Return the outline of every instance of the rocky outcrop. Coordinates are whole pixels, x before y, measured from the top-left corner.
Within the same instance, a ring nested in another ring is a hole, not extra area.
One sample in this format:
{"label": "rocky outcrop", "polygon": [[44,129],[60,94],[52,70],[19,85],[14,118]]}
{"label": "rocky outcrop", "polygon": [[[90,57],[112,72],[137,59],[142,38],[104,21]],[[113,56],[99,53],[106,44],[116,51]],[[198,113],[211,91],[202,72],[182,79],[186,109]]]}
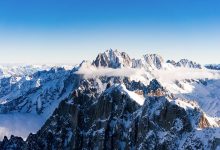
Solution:
{"label": "rocky outcrop", "polygon": [[204,128],[211,127],[211,126],[207,118],[206,118],[204,113],[202,113],[200,117],[198,127],[200,128]]}
{"label": "rocky outcrop", "polygon": [[93,61],[92,65],[96,66],[97,67],[105,67],[114,68],[131,67],[132,65],[132,61],[130,57],[124,52],[118,52],[120,51],[109,49],[111,50],[108,50],[103,53],[98,54],[98,55],[94,61]]}
{"label": "rocky outcrop", "polygon": [[144,55],[142,59],[131,59],[127,53],[123,52],[118,52],[120,51],[110,49],[110,50],[105,51],[104,53],[100,53],[93,62],[92,65],[97,66],[95,67],[100,67],[119,68],[125,67],[134,68],[144,68],[157,69],[161,69],[163,66],[164,61],[162,57],[156,54],[148,54]]}
{"label": "rocky outcrop", "polygon": [[147,95],[150,96],[164,96],[168,94],[168,91],[162,87],[162,86],[156,79],[152,79],[154,80],[150,81],[150,83],[147,87]]}
{"label": "rocky outcrop", "polygon": [[143,55],[142,59],[132,59],[132,68],[140,68],[155,69],[162,69],[164,64],[164,61],[162,57],[156,54],[145,54],[147,55]]}
{"label": "rocky outcrop", "polygon": [[156,54],[146,54],[148,55],[144,55],[143,57],[147,65],[148,66],[152,68],[161,69],[163,66],[164,61],[162,57]]}
{"label": "rocky outcrop", "polygon": [[176,67],[182,67],[191,68],[202,69],[202,66],[199,64],[195,62],[191,61],[187,59],[181,59],[180,61],[176,62],[173,60],[168,60],[167,63],[171,64]]}
{"label": "rocky outcrop", "polygon": [[220,70],[220,65],[218,64],[208,64],[210,65],[206,65],[204,66],[208,69],[216,70]]}
{"label": "rocky outcrop", "polygon": [[120,52],[116,50],[108,49],[110,50],[106,50],[104,53],[100,53],[92,63],[93,66],[99,67],[118,68],[126,67],[129,68],[139,68],[154,69],[161,69],[166,68],[166,63],[170,64],[175,67],[180,67],[191,68],[202,69],[202,66],[199,64],[195,62],[191,61],[187,59],[181,59],[180,61],[176,62],[173,60],[168,60],[165,62],[163,58],[160,55],[156,54],[150,54],[142,55],[144,56],[140,59],[131,59],[128,54],[124,52]]}

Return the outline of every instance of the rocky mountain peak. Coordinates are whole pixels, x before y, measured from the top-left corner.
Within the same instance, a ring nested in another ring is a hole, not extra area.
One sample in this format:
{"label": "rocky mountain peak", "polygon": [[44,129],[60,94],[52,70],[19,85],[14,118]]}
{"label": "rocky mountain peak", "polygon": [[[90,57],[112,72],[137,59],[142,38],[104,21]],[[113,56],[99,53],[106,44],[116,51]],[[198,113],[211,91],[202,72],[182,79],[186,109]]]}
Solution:
{"label": "rocky mountain peak", "polygon": [[181,59],[181,60],[177,62],[173,60],[168,60],[165,62],[163,58],[160,55],[156,54],[150,54],[142,55],[144,56],[140,59],[131,59],[129,55],[127,53],[118,51],[117,49],[115,50],[109,49],[102,53],[99,53],[95,60],[92,63],[92,65],[96,67],[100,67],[117,68],[127,67],[134,68],[141,68],[158,69],[162,69],[167,67],[166,63],[169,64],[170,64],[175,67],[179,67],[192,68],[201,69],[202,67],[201,65],[193,61],[186,59]]}
{"label": "rocky mountain peak", "polygon": [[193,61],[186,59],[181,59],[180,61],[176,62],[173,60],[168,60],[167,63],[169,63],[176,67],[180,67],[195,68],[200,69],[203,67],[201,65]]}
{"label": "rocky mountain peak", "polygon": [[179,66],[187,67],[192,68],[197,68],[201,69],[201,65],[196,63],[196,62],[191,61],[187,59],[182,59],[176,64]]}
{"label": "rocky mountain peak", "polygon": [[85,68],[83,67],[87,68],[91,66],[91,62],[86,60],[83,60],[79,65],[78,69],[79,68]]}
{"label": "rocky mountain peak", "polygon": [[118,50],[114,50],[110,49],[108,50],[107,50],[103,53],[99,53],[95,60],[93,61],[92,65],[95,65],[97,67],[103,67],[116,68],[129,67],[133,64],[131,64],[131,59],[128,54],[127,54],[124,52],[119,52]]}
{"label": "rocky mountain peak", "polygon": [[150,67],[160,69],[163,67],[164,60],[160,55],[154,54],[147,54],[143,56],[143,57],[145,61]]}
{"label": "rocky mountain peak", "polygon": [[216,70],[220,70],[220,64],[209,64],[204,66],[208,69]]}
{"label": "rocky mountain peak", "polygon": [[165,96],[167,92],[163,86],[155,79],[154,79],[152,80],[151,80],[149,85],[147,87],[148,92],[146,93],[150,96]]}

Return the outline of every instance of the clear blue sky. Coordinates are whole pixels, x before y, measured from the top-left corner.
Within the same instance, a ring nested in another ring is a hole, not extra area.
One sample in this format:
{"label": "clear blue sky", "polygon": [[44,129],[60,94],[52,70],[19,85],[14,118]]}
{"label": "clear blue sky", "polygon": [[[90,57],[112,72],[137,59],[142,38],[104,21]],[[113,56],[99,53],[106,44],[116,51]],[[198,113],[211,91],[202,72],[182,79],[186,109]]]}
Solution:
{"label": "clear blue sky", "polygon": [[220,63],[220,0],[122,0],[0,0],[0,63],[78,63],[84,59],[94,59],[98,53],[110,48],[125,51],[133,57],[141,57],[142,54],[151,53],[157,53],[168,59],[172,59],[177,60],[181,58],[190,58],[203,64],[208,63]]}

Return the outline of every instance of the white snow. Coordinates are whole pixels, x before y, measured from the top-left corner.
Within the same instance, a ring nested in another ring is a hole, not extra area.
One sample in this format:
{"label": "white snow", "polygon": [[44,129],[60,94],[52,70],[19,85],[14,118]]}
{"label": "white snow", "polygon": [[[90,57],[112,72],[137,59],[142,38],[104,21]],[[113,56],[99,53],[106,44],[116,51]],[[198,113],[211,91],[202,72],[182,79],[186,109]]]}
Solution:
{"label": "white snow", "polygon": [[[177,97],[182,99],[186,99],[192,101],[196,101],[201,108],[209,115],[212,117],[220,117],[220,106],[219,108],[220,102],[220,71],[204,69],[180,68],[173,68],[175,69],[167,70],[152,70],[152,73],[169,92],[173,93]],[[185,103],[183,107],[187,106],[190,107],[187,103],[179,101],[177,101],[180,105],[184,103]],[[201,80],[201,79],[208,84],[206,85],[202,84],[199,80]]]}
{"label": "white snow", "polygon": [[125,92],[129,95],[131,99],[135,100],[139,105],[143,105],[145,100],[144,96],[143,95],[139,95],[137,94],[133,91],[131,91],[127,90],[124,84],[121,85],[121,86],[124,92]]}
{"label": "white snow", "polygon": [[170,102],[173,103],[174,103],[179,106],[185,109],[185,110],[189,109],[193,109],[197,106],[198,106],[195,102],[191,101],[187,101],[182,99],[177,99]]}
{"label": "white snow", "polygon": [[[72,85],[65,86],[65,92],[62,92],[64,85],[64,80],[68,77],[69,73],[64,70],[59,71],[50,71],[41,73],[39,76],[33,76],[31,77],[27,76],[16,82],[16,86],[12,89],[8,88],[6,95],[0,91],[2,95],[1,94],[0,103],[5,104],[14,100],[25,94],[26,96],[22,100],[24,101],[16,106],[21,108],[19,111],[15,109],[7,113],[1,112],[0,117],[0,141],[4,135],[10,135],[12,134],[17,136],[21,136],[25,139],[29,133],[38,131],[45,122],[52,114],[55,108],[59,105],[60,101],[65,99],[71,93],[72,89]],[[34,89],[31,93],[28,91]],[[17,107],[10,104],[8,104],[13,107]],[[36,110],[43,110],[40,112]],[[1,91],[3,87],[0,87]]]}
{"label": "white snow", "polygon": [[124,93],[128,95],[132,100],[136,101],[139,105],[143,105],[145,100],[144,96],[142,95],[138,95],[140,94],[135,93],[135,91],[131,91],[127,90],[126,86],[123,84],[116,84],[114,85],[110,88],[105,91],[105,92],[109,93],[110,92],[115,88],[119,89],[121,93]]}
{"label": "white snow", "polygon": [[0,78],[14,76],[18,77],[22,77],[28,75],[30,75],[38,71],[48,70],[52,68],[53,67],[62,67],[69,71],[71,69],[75,66],[72,64],[68,65],[64,64],[34,64],[30,65],[20,64],[0,64]]}
{"label": "white snow", "polygon": [[[91,63],[87,62],[86,65],[82,66],[77,73],[84,75],[85,78],[96,78],[100,76],[116,76],[129,77],[131,80],[140,81],[146,85],[148,85],[150,81],[155,78],[170,92],[176,95],[176,97],[189,100],[193,102],[196,101],[201,108],[209,115],[213,117],[220,117],[220,107],[218,107],[220,104],[220,71],[215,70],[211,70],[203,68],[201,69],[182,67],[175,67],[168,63],[164,63],[162,69],[139,68],[132,68],[124,67],[115,69],[109,68],[105,68],[101,67],[97,68],[91,65]],[[190,105],[185,102],[179,100],[178,103],[184,107],[195,107]],[[196,83],[195,81],[199,81],[201,79],[207,81],[208,85],[206,86],[200,83]],[[193,82],[188,82],[185,80],[193,80]]]}
{"label": "white snow", "polygon": [[211,126],[212,127],[219,127],[219,126],[216,122],[215,118],[211,117],[206,114],[204,114]]}
{"label": "white snow", "polygon": [[132,100],[136,101],[139,105],[143,105],[145,100],[144,96],[142,95],[137,94],[133,91],[131,91],[127,90],[127,89],[124,84],[117,84],[115,85],[114,86],[114,87],[110,88],[108,92],[110,92],[115,86],[117,88],[122,92],[127,94]]}

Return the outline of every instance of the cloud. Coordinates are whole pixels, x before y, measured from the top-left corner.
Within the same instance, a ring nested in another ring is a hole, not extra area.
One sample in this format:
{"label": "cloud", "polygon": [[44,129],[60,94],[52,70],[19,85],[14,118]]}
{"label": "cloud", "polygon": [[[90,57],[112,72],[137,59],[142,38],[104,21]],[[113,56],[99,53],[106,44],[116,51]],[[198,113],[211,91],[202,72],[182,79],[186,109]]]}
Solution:
{"label": "cloud", "polygon": [[171,70],[153,70],[152,73],[155,77],[163,81],[172,81],[176,80],[193,79],[220,79],[220,71],[210,70],[204,69],[200,69],[182,68],[174,68]]}

